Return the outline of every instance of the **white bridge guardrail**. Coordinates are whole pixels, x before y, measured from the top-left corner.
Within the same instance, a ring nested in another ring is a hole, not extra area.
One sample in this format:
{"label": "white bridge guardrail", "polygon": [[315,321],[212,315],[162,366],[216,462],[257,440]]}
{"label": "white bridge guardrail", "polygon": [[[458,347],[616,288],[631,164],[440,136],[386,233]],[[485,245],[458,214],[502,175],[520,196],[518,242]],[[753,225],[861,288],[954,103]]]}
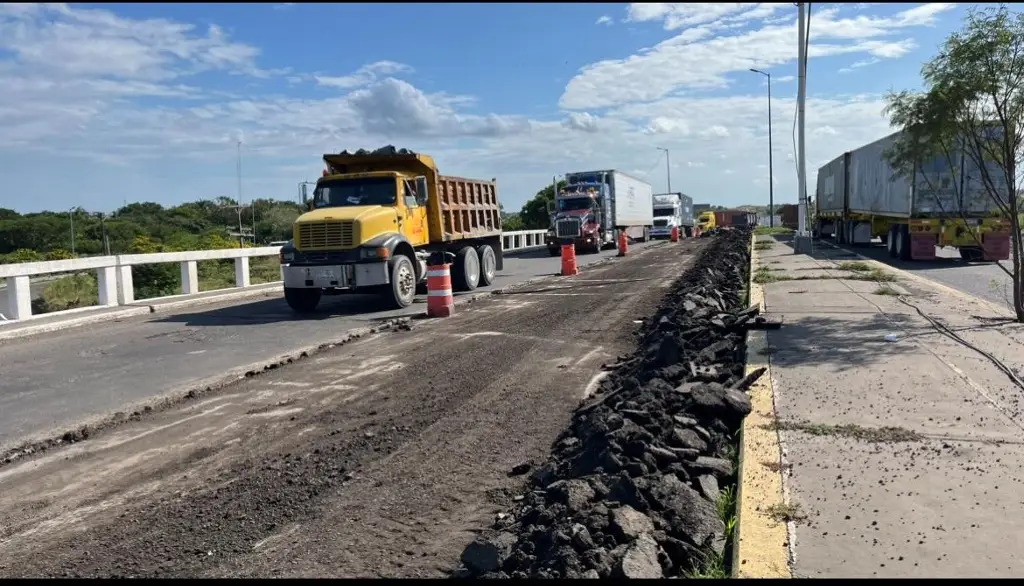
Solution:
{"label": "white bridge guardrail", "polygon": [[[0,278],[7,279],[8,308],[0,308],[0,315],[6,309],[7,322],[0,320],[0,324],[25,320],[32,317],[30,278],[43,275],[93,270],[97,272],[98,295],[98,307],[115,307],[135,303],[131,266],[147,264],[181,263],[181,296],[199,294],[197,262],[206,260],[235,259],[235,288],[245,288],[250,286],[249,258],[278,256],[280,246],[240,249],[223,249],[162,253],[117,255],[0,265]],[[510,252],[544,246],[545,229],[502,233],[503,251]],[[83,307],[44,314],[48,316],[81,311]]]}

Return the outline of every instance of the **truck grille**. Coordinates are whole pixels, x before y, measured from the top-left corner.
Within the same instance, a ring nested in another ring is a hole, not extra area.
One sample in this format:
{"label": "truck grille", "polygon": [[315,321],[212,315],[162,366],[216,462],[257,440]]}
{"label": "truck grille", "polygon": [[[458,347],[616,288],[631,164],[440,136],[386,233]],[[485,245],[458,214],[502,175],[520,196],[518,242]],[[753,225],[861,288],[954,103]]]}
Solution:
{"label": "truck grille", "polygon": [[340,222],[309,222],[299,224],[295,238],[295,246],[300,250],[342,248],[351,248],[354,244],[354,223],[350,221],[342,221]]}
{"label": "truck grille", "polygon": [[653,225],[659,227],[663,227],[667,226],[668,220],[664,219],[656,219],[653,221]]}
{"label": "truck grille", "polygon": [[573,238],[579,236],[581,233],[581,220],[574,218],[573,218],[559,220],[556,224],[555,231],[556,237],[563,238]]}

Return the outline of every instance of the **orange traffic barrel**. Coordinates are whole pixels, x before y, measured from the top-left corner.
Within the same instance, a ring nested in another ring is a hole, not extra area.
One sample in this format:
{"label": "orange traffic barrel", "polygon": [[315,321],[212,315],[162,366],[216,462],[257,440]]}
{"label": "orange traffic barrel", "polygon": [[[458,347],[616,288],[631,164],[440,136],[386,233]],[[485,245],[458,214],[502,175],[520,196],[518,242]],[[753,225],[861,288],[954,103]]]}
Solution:
{"label": "orange traffic barrel", "polygon": [[679,240],[679,227],[677,226],[673,226],[671,230],[670,237],[670,241],[673,242],[678,242]]}
{"label": "orange traffic barrel", "polygon": [[625,231],[621,231],[619,234],[618,245],[618,256],[622,257],[627,255],[628,249],[628,238]]}
{"label": "orange traffic barrel", "polygon": [[428,298],[427,303],[427,317],[451,317],[454,313],[454,301],[450,271],[450,264],[428,266],[427,275]]}
{"label": "orange traffic barrel", "polygon": [[577,275],[579,272],[576,259],[574,244],[571,243],[562,245],[561,250],[561,276],[568,276]]}

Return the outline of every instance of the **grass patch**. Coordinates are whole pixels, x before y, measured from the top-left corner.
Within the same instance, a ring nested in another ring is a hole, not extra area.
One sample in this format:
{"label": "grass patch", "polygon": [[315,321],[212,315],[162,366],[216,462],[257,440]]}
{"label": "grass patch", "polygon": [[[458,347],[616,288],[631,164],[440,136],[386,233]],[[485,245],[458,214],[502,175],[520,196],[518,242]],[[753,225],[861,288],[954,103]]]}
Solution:
{"label": "grass patch", "polygon": [[774,243],[770,241],[759,241],[755,243],[754,248],[757,250],[767,250],[771,249],[774,245]]}
{"label": "grass patch", "polygon": [[816,424],[808,422],[796,422],[778,421],[763,427],[770,430],[779,431],[795,431],[814,436],[844,437],[872,443],[892,443],[921,441],[925,439],[921,434],[905,428],[888,426],[884,427],[872,428],[851,424],[836,425],[824,424]]}
{"label": "grass patch", "polygon": [[872,270],[872,267],[866,263],[861,261],[845,261],[840,264],[839,269],[841,270],[863,272],[867,272]]}
{"label": "grass patch", "polygon": [[889,285],[887,284],[881,284],[873,293],[877,295],[890,296],[897,296],[901,294]]}
{"label": "grass patch", "polygon": [[764,284],[781,281],[790,280],[791,278],[785,275],[778,274],[779,271],[774,271],[770,268],[765,266],[758,267],[758,268],[753,277],[753,282],[760,284]]}
{"label": "grass patch", "polygon": [[780,227],[773,227],[761,226],[754,229],[754,233],[758,235],[786,235],[793,234],[794,230],[790,228]]}
{"label": "grass patch", "polygon": [[774,504],[766,508],[765,512],[775,521],[780,523],[799,522],[806,520],[806,515],[804,515],[798,504],[782,503],[780,504]]}
{"label": "grass patch", "polygon": [[878,268],[872,268],[864,272],[859,272],[849,277],[852,280],[859,280],[881,282],[892,282],[897,280],[894,275]]}

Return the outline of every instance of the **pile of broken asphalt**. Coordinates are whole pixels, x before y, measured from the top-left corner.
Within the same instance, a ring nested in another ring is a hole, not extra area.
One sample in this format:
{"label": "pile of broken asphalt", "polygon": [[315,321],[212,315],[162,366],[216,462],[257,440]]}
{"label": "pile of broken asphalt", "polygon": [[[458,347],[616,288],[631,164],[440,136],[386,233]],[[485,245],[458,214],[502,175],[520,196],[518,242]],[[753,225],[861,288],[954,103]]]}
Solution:
{"label": "pile of broken asphalt", "polygon": [[510,578],[654,578],[686,576],[724,558],[729,540],[728,513],[722,511],[723,488],[735,486],[738,430],[752,407],[745,391],[761,372],[744,377],[746,332],[758,311],[744,306],[748,275],[750,230],[735,230],[716,235],[687,272],[673,284],[656,315],[643,323],[637,352],[612,366],[597,395],[586,400],[574,415],[570,428],[560,436],[548,461],[536,469],[524,464],[512,473],[532,472],[525,494],[516,496],[513,510],[499,515],[488,537],[480,537],[465,549],[453,577]]}

